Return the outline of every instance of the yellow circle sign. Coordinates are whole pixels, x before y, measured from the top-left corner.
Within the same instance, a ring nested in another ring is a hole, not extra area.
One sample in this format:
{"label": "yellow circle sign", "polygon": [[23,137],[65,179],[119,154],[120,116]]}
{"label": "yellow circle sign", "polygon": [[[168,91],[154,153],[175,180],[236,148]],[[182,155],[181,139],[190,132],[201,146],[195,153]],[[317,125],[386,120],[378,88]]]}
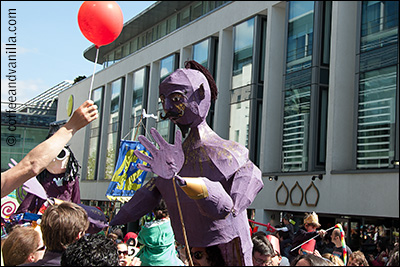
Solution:
{"label": "yellow circle sign", "polygon": [[73,95],[70,95],[67,102],[67,115],[70,116],[72,115],[74,100],[74,99]]}

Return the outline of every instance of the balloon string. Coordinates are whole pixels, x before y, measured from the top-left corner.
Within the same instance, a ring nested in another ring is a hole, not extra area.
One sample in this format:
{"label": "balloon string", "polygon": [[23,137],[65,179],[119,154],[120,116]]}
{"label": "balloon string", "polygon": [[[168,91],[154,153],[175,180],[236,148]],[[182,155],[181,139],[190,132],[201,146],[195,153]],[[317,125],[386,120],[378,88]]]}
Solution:
{"label": "balloon string", "polygon": [[94,80],[95,72],[98,58],[99,52],[99,47],[96,46],[96,54],[94,66],[91,82],[89,94],[89,100],[91,100],[92,91]]}

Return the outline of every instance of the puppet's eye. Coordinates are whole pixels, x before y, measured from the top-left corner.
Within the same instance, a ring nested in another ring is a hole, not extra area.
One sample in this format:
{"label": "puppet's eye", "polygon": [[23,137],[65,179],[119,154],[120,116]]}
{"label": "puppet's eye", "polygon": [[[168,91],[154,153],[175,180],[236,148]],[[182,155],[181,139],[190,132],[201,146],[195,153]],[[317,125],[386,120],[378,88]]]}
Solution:
{"label": "puppet's eye", "polygon": [[183,99],[184,98],[183,95],[177,93],[171,96],[171,100],[174,102],[181,102]]}
{"label": "puppet's eye", "polygon": [[160,100],[163,105],[165,101],[165,97],[164,96],[160,96]]}

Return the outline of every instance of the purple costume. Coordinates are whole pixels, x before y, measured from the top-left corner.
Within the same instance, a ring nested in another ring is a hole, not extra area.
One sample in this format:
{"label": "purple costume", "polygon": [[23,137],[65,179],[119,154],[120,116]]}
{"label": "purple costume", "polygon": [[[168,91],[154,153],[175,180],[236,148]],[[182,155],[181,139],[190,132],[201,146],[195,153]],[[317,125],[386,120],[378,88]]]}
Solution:
{"label": "purple costume", "polygon": [[[137,220],[150,211],[162,197],[166,201],[176,240],[181,244],[185,244],[174,190],[172,177],[177,177],[177,190],[189,246],[194,247],[205,247],[218,245],[227,265],[252,265],[252,246],[246,210],[263,187],[261,171],[248,159],[248,151],[244,146],[232,141],[222,139],[209,127],[205,121],[211,102],[211,95],[209,83],[201,71],[190,69],[178,69],[163,81],[160,86],[160,96],[167,117],[183,129],[188,126],[190,131],[188,136],[181,146],[181,133],[177,132],[174,146],[166,143],[154,128],[151,133],[159,145],[158,150],[143,136],[139,137],[139,141],[151,152],[152,158],[134,153],[150,165],[140,167],[158,175],[158,178],[153,178],[143,187],[139,189],[128,203],[124,205],[109,225],[117,225]],[[187,177],[192,177],[203,180],[207,192],[203,197],[197,198],[189,197],[178,185],[184,185]]]}
{"label": "purple costume", "polygon": [[[53,174],[47,171],[44,179],[42,185],[47,194],[49,198],[51,197],[80,204],[80,194],[79,181],[78,177],[72,180],[72,179],[67,182],[63,181],[64,173],[58,174]],[[46,200],[28,192],[24,199],[21,203],[16,213],[25,213],[23,212],[37,213]],[[54,179],[59,180],[61,184],[57,185]]]}

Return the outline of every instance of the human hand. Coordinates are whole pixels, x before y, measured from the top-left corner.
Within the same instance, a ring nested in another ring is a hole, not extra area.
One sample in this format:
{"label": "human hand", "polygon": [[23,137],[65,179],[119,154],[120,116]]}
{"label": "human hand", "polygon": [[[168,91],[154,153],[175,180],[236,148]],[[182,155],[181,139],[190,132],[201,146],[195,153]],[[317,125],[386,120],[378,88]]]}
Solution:
{"label": "human hand", "polygon": [[98,115],[97,105],[94,104],[93,100],[86,100],[79,108],[75,110],[72,116],[69,120],[65,125],[67,128],[71,128],[75,131],[77,131],[88,124],[92,121],[96,119]]}
{"label": "human hand", "polygon": [[149,171],[154,173],[159,176],[165,179],[171,179],[176,176],[181,169],[183,165],[184,161],[184,155],[182,147],[182,135],[180,131],[176,132],[174,145],[167,143],[161,135],[157,131],[154,127],[151,130],[151,134],[159,146],[158,150],[146,137],[142,136],[138,138],[141,144],[151,153],[152,157],[146,155],[137,150],[134,151],[134,154],[140,159],[149,164],[146,166],[142,164],[138,164],[138,168],[145,171]]}
{"label": "human hand", "polygon": [[322,256],[319,251],[315,249],[313,253],[315,256],[322,257]]}
{"label": "human hand", "polygon": [[320,237],[324,237],[326,233],[326,231],[324,230],[319,230],[318,233],[320,236]]}
{"label": "human hand", "polygon": [[141,258],[135,257],[129,262],[130,263],[126,266],[141,266],[141,262],[142,263],[140,259]]}

